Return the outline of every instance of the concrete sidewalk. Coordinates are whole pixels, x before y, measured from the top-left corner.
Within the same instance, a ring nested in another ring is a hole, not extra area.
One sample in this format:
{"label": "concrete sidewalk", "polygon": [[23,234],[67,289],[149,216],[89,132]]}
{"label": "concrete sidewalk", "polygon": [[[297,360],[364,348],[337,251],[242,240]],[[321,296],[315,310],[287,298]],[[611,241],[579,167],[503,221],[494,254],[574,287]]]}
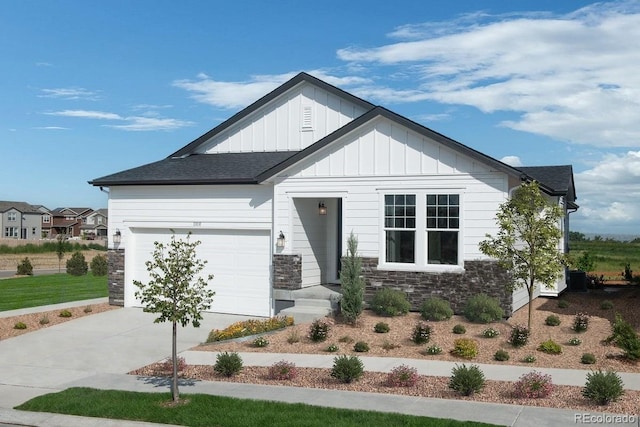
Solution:
{"label": "concrete sidewalk", "polygon": [[[33,332],[0,342],[0,424],[40,426],[142,426],[148,423],[116,421],[18,411],[11,408],[38,395],[60,391],[70,387],[87,387],[152,392],[168,392],[168,380],[130,376],[126,372],[166,358],[170,352],[170,324],[153,324],[154,316],[139,309],[126,308],[100,313]],[[260,385],[185,380],[181,382],[181,393],[197,393],[295,403],[307,403],[320,406],[395,412],[415,415],[476,421],[509,426],[564,426],[581,422],[578,411],[485,403],[460,400],[431,399],[385,394],[353,392]],[[179,328],[179,350],[189,364],[215,364],[216,353],[188,350],[204,340],[209,330],[223,327],[246,317],[215,314],[206,314],[201,328]],[[413,365],[423,375],[449,376],[455,363],[439,361],[374,357],[362,357],[366,370],[386,372],[401,364]],[[334,355],[249,353],[241,353],[245,366],[267,366],[284,359],[295,363],[300,367],[331,368]],[[488,379],[515,380],[530,368],[505,365],[480,365]],[[555,384],[584,385],[586,370],[537,369],[551,375]],[[627,388],[640,390],[640,374],[621,374]],[[628,423],[615,423],[613,418],[601,418],[603,425],[639,426],[637,416]],[[87,300],[71,304],[88,305]],[[33,310],[46,310],[42,307]]]}

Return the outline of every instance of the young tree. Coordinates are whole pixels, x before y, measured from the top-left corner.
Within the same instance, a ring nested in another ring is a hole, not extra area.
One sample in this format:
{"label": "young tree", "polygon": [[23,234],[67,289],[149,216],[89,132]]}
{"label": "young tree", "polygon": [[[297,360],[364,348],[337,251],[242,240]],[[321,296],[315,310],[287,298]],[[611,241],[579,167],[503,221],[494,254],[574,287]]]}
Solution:
{"label": "young tree", "polygon": [[528,328],[531,329],[532,301],[537,281],[547,287],[552,287],[564,269],[565,257],[558,249],[559,239],[563,236],[558,224],[563,215],[561,208],[548,202],[541,192],[537,183],[533,181],[521,185],[513,194],[511,199],[501,205],[497,215],[499,230],[497,236],[486,235],[487,239],[479,243],[480,252],[497,259],[502,266],[510,271],[514,281],[509,290],[526,287],[529,299],[528,310]]}
{"label": "young tree", "polygon": [[134,279],[134,284],[141,289],[134,293],[144,306],[144,311],[160,315],[154,322],[159,323],[167,321],[172,322],[172,359],[173,365],[172,388],[172,401],[179,401],[177,358],[177,323],[184,327],[190,323],[195,327],[199,327],[202,319],[202,312],[210,307],[213,301],[214,292],[207,288],[207,283],[213,279],[213,275],[208,275],[206,279],[196,276],[204,267],[207,261],[200,260],[196,256],[196,247],[202,242],[198,241],[190,242],[190,232],[185,240],[179,239],[173,234],[169,244],[154,242],[155,249],[152,254],[153,259],[145,263],[151,279],[146,285]]}
{"label": "young tree", "polygon": [[347,321],[353,324],[357,323],[358,318],[361,314],[363,309],[364,285],[362,275],[362,263],[361,258],[357,256],[357,251],[358,241],[352,232],[347,242],[347,256],[343,259],[340,277],[342,290],[341,309],[342,314]]}
{"label": "young tree", "polygon": [[61,271],[61,262],[64,257],[65,249],[65,240],[63,235],[62,234],[58,234],[57,236],[56,251],[59,263],[59,274]]}

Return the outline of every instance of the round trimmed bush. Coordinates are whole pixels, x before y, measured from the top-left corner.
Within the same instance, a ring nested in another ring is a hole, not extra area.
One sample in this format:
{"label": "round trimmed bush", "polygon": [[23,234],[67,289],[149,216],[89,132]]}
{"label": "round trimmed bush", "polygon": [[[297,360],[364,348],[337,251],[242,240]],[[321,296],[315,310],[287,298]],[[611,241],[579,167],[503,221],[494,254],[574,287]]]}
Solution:
{"label": "round trimmed bush", "polygon": [[354,351],[357,352],[368,352],[370,349],[369,344],[363,341],[359,341],[354,344]]}
{"label": "round trimmed bush", "polygon": [[582,391],[582,395],[586,398],[600,405],[606,405],[613,401],[617,401],[624,393],[624,387],[622,379],[616,372],[612,371],[603,372],[599,370],[597,371],[587,373],[587,380],[585,386]]}
{"label": "round trimmed bush", "polygon": [[341,382],[346,383],[350,383],[360,378],[364,372],[364,366],[361,360],[356,356],[342,355],[334,358],[334,363],[331,372],[331,376]]}
{"label": "round trimmed bush", "polygon": [[237,374],[241,371],[243,367],[243,363],[242,359],[237,352],[228,353],[230,352],[224,352],[218,354],[216,358],[216,362],[213,369],[218,374],[223,376],[230,377]]}
{"label": "round trimmed bush", "polygon": [[466,333],[466,329],[463,325],[459,324],[457,324],[452,328],[452,332],[455,334],[464,334]]}
{"label": "round trimmed bush", "polygon": [[586,364],[595,364],[596,362],[596,356],[590,353],[584,353],[581,357],[581,363]]}
{"label": "round trimmed bush", "polygon": [[494,355],[494,360],[499,361],[505,361],[509,360],[510,357],[508,352],[502,349],[497,351],[496,352]]}
{"label": "round trimmed bush", "polygon": [[565,300],[559,300],[557,306],[562,309],[570,307],[569,306],[569,302]]}
{"label": "round trimmed bush", "polygon": [[456,356],[467,359],[471,359],[477,356],[478,350],[477,342],[469,338],[459,338],[454,341],[454,349],[450,352]]}
{"label": "round trimmed bush", "polygon": [[464,315],[469,321],[477,323],[490,323],[502,319],[504,315],[504,310],[502,309],[498,300],[483,293],[472,296],[466,303],[464,310]]}
{"label": "round trimmed bush", "polygon": [[545,320],[545,324],[548,326],[556,326],[560,325],[561,321],[559,317],[560,316],[554,315],[548,315]]}
{"label": "round trimmed bush", "polygon": [[384,322],[377,322],[374,327],[374,331],[377,333],[388,333],[390,330],[390,328],[388,324]]}
{"label": "round trimmed bush", "polygon": [[449,302],[441,298],[437,297],[433,297],[425,300],[421,307],[421,313],[422,317],[426,320],[435,321],[441,321],[450,319],[453,315],[453,311],[450,306]]}
{"label": "round trimmed bush", "polygon": [[382,288],[375,293],[371,302],[370,307],[376,314],[390,317],[407,314],[411,307],[405,293],[401,291],[388,288]]}

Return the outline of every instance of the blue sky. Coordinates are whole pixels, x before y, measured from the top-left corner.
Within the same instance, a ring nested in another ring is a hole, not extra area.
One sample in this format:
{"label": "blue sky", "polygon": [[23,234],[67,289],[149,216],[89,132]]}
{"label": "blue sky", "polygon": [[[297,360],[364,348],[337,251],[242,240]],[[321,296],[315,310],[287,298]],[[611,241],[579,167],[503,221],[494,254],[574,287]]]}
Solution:
{"label": "blue sky", "polygon": [[164,158],[303,70],[367,100],[390,109],[484,153],[516,166],[573,164],[580,210],[571,217],[573,230],[590,233],[640,234],[640,54],[640,1],[593,2],[564,0],[427,2],[421,1],[236,1],[232,2],[143,0],[105,2],[24,0],[0,4],[0,135],[0,200],[24,201],[53,208],[63,206],[107,207],[107,196],[86,181]]}

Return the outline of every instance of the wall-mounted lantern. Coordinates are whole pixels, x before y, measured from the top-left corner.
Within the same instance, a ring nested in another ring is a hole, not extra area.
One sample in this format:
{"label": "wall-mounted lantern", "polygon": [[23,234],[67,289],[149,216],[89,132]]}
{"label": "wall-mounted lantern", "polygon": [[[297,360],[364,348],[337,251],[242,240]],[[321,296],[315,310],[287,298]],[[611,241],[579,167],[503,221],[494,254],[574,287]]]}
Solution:
{"label": "wall-mounted lantern", "polygon": [[279,248],[284,248],[285,244],[285,237],[282,231],[280,231],[279,235],[276,241],[276,247]]}
{"label": "wall-mounted lantern", "polygon": [[326,215],[327,213],[327,209],[323,202],[320,202],[318,206],[318,211],[319,215]]}
{"label": "wall-mounted lantern", "polygon": [[114,245],[119,245],[121,242],[121,233],[119,229],[116,229],[116,230],[113,236],[113,241]]}

